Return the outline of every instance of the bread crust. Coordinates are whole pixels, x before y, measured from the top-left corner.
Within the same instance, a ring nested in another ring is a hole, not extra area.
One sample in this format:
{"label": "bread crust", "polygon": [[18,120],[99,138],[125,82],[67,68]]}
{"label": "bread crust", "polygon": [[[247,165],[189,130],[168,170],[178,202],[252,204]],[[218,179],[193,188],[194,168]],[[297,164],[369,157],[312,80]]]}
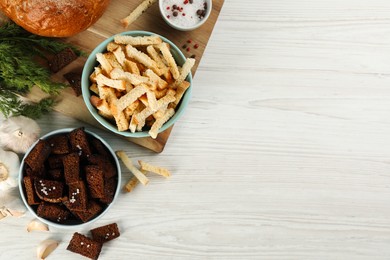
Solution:
{"label": "bread crust", "polygon": [[17,24],[32,33],[43,36],[52,37],[66,37],[74,35],[85,30],[97,21],[102,16],[110,1],[111,0],[0,0],[0,7],[5,14]]}

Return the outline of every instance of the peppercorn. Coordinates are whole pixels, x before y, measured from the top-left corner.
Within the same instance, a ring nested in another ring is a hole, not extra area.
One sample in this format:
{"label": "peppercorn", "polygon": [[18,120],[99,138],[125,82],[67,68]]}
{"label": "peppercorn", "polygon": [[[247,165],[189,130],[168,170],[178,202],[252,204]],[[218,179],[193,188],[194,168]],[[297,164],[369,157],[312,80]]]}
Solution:
{"label": "peppercorn", "polygon": [[174,10],[173,15],[175,18],[178,14],[178,12],[176,11],[175,12]]}

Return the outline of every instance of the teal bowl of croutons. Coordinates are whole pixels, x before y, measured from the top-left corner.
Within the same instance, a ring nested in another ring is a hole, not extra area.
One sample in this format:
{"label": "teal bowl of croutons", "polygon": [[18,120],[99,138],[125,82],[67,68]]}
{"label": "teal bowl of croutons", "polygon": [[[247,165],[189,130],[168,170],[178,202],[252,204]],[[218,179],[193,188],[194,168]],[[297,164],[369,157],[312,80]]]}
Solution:
{"label": "teal bowl of croutons", "polygon": [[96,134],[83,128],[72,129],[66,128],[51,132],[43,136],[29,148],[22,161],[19,173],[19,188],[22,200],[31,214],[44,223],[54,227],[70,229],[79,228],[91,224],[107,213],[119,194],[121,179],[121,170],[119,162],[113,150],[103,139]]}
{"label": "teal bowl of croutons", "polygon": [[192,85],[192,79],[191,68],[195,65],[195,60],[191,58],[186,58],[177,46],[165,37],[147,31],[128,31],[111,37],[99,44],[90,54],[84,66],[81,83],[82,87],[82,96],[89,111],[92,115],[103,127],[116,134],[125,137],[148,137],[157,138],[158,134],[170,128],[183,114],[190,100]]}

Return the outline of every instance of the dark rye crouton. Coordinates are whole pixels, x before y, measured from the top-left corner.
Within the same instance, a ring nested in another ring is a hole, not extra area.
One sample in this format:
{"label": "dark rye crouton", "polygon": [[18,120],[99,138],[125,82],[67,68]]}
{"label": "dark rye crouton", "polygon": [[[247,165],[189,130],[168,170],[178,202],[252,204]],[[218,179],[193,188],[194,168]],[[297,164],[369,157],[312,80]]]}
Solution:
{"label": "dark rye crouton", "polygon": [[117,180],[114,178],[110,178],[112,179],[105,180],[105,197],[100,199],[101,202],[106,204],[110,204],[113,200],[117,186]]}
{"label": "dark rye crouton", "polygon": [[68,139],[66,135],[57,135],[48,139],[47,142],[50,145],[52,154],[62,155],[63,154],[67,154],[71,152],[70,149],[70,145],[68,141]]}
{"label": "dark rye crouton", "polygon": [[65,180],[67,185],[78,182],[80,178],[80,168],[79,163],[80,165],[80,159],[77,153],[73,153],[63,156],[62,160],[64,169],[64,174]]}
{"label": "dark rye crouton", "polygon": [[46,169],[45,165],[41,165],[41,168],[37,171],[33,171],[26,163],[25,171],[27,176],[34,177],[43,177],[46,173]]}
{"label": "dark rye crouton", "polygon": [[39,198],[42,200],[53,203],[58,203],[62,201],[62,200],[64,185],[62,182],[50,180],[41,179],[35,178],[34,183],[35,191]]}
{"label": "dark rye crouton", "polygon": [[53,169],[48,171],[48,177],[53,180],[62,180],[63,178],[63,173],[62,169]]}
{"label": "dark rye crouton", "polygon": [[[97,214],[101,212],[103,208],[102,207],[100,204],[93,200],[90,200],[88,203],[87,209],[85,212],[81,211],[71,211],[72,213],[84,222],[86,222],[90,220],[96,216]],[[65,206],[67,206],[66,204]]]}
{"label": "dark rye crouton", "polygon": [[103,171],[99,166],[93,165],[89,165],[85,167],[86,178],[90,197],[95,198],[104,198],[105,194],[104,187],[104,176]]}
{"label": "dark rye crouton", "polygon": [[25,163],[30,167],[33,172],[39,172],[44,164],[45,161],[48,157],[51,151],[51,149],[47,142],[44,140],[39,140],[38,142],[28,155],[24,160]]}
{"label": "dark rye crouton", "polygon": [[83,127],[74,130],[69,133],[69,138],[71,146],[73,152],[77,152],[82,159],[86,159],[92,154],[88,139]]}
{"label": "dark rye crouton", "polygon": [[26,192],[27,199],[27,203],[30,205],[36,205],[40,204],[41,200],[38,197],[35,192],[33,181],[33,178],[29,176],[27,176],[23,178],[24,187]]}
{"label": "dark rye crouton", "polygon": [[105,157],[101,155],[93,154],[88,158],[88,162],[93,165],[97,165],[103,170],[104,176],[105,179],[109,179],[117,175],[117,171],[116,166],[108,159],[111,157]]}
{"label": "dark rye crouton", "polygon": [[82,94],[81,85],[81,73],[74,72],[71,72],[64,74],[64,78],[68,81],[74,91],[76,95],[76,96],[80,96]]}
{"label": "dark rye crouton", "polygon": [[60,52],[56,54],[50,59],[48,64],[51,71],[54,73],[58,72],[60,70],[69,64],[73,61],[77,59],[77,55],[75,54],[71,48],[66,48]]}
{"label": "dark rye crouton", "polygon": [[87,191],[85,185],[83,181],[78,181],[78,182],[70,184],[68,187],[69,193],[69,200],[68,198],[69,204],[69,208],[70,208],[74,211],[86,211],[87,209],[87,201],[88,203],[87,195]]}
{"label": "dark rye crouton", "polygon": [[82,255],[91,259],[98,259],[100,253],[102,248],[102,244],[99,242],[93,240],[81,234],[76,232],[77,233],[74,233],[72,238],[68,245],[67,250]]}
{"label": "dark rye crouton", "polygon": [[105,145],[98,139],[93,138],[90,142],[92,146],[96,152],[97,154],[101,155],[106,158],[109,158],[113,156],[108,152],[108,151]]}
{"label": "dark rye crouton", "polygon": [[63,168],[63,155],[50,155],[48,159],[47,158],[47,163],[49,167],[49,169],[54,169]]}
{"label": "dark rye crouton", "polygon": [[70,217],[70,212],[58,204],[54,204],[45,202],[42,202],[38,207],[37,211],[37,215],[41,217],[52,221],[55,222],[61,223],[68,219],[69,215]]}
{"label": "dark rye crouton", "polygon": [[97,241],[101,243],[105,243],[106,242],[114,239],[120,236],[120,233],[118,227],[116,223],[111,223],[113,224],[110,224],[93,229],[91,231],[92,236],[93,240]]}

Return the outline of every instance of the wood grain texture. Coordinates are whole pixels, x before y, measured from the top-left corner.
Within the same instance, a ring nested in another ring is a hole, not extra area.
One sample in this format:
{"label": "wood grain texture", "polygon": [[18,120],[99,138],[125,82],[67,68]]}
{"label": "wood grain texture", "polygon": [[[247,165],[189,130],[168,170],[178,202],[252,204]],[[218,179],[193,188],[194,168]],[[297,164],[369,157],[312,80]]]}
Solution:
{"label": "wood grain texture", "polygon": [[[91,51],[104,40],[116,34],[131,30],[131,31],[138,30],[149,31],[164,36],[175,44],[183,53],[187,57],[195,55],[196,62],[191,71],[194,76],[207,44],[224,2],[224,0],[213,1],[212,10],[208,19],[202,26],[195,30],[184,32],[178,31],[173,29],[164,22],[159,11],[158,3],[156,3],[146,10],[147,11],[125,29],[119,21],[125,17],[143,1],[112,0],[104,14],[96,23],[85,31],[63,40],[79,47],[87,53]],[[103,128],[92,116],[85,105],[82,97],[76,97],[70,87],[58,96],[56,105],[54,110],[68,116],[78,119],[91,125]],[[172,127],[159,134],[159,138],[155,139],[149,137],[139,138],[133,138],[129,137],[124,139],[159,153],[162,152],[169,138]],[[86,57],[81,57],[52,76],[53,80],[66,83],[66,81],[63,75],[69,72],[81,72],[86,61]],[[36,86],[26,97],[30,101],[37,102],[48,96]],[[181,46],[188,45],[189,51]],[[187,43],[188,40],[194,41],[191,44]],[[197,44],[197,48],[192,47]]]}
{"label": "wood grain texture", "polygon": [[[349,259],[390,259],[390,253],[390,33],[390,2],[385,0],[273,1],[256,0],[240,1],[226,1],[195,78],[193,97],[185,114],[172,130],[169,142],[163,153],[157,154],[97,129],[97,133],[107,140],[115,150],[124,149],[129,156],[167,167],[174,174],[166,180],[154,175],[148,187],[137,187],[133,193],[120,195],[112,210],[93,226],[118,222],[123,234],[119,239],[112,241],[104,247],[101,259]],[[72,232],[54,230],[49,233],[28,233],[24,231],[31,214],[22,219],[10,219],[0,222],[2,234],[8,234],[0,239],[0,259],[34,259],[35,248],[39,241],[48,238],[56,238],[62,241],[58,249],[50,256],[54,259],[81,259],[65,250]],[[76,127],[84,124],[55,112],[39,120],[44,133],[62,127]],[[130,173],[124,168],[122,175],[124,183],[130,178]]]}

